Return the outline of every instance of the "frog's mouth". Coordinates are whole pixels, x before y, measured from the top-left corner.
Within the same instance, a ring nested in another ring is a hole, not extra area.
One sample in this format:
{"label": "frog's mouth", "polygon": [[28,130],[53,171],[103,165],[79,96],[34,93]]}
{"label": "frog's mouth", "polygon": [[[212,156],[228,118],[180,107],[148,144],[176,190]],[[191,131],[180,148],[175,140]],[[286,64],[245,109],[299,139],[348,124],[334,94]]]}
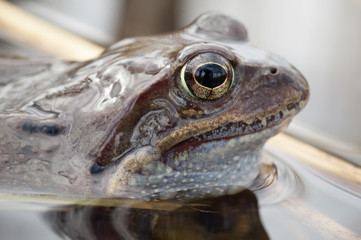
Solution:
{"label": "frog's mouth", "polygon": [[231,139],[237,137],[246,137],[252,135],[253,142],[255,147],[264,143],[269,138],[284,130],[289,124],[293,116],[299,112],[303,107],[303,101],[295,103],[291,103],[281,110],[275,113],[264,116],[261,118],[257,117],[248,122],[241,120],[237,122],[227,122],[219,124],[217,128],[205,132],[191,137],[177,143],[163,153],[163,159],[166,159],[170,153],[182,152],[191,147],[195,147],[206,142],[224,140]]}

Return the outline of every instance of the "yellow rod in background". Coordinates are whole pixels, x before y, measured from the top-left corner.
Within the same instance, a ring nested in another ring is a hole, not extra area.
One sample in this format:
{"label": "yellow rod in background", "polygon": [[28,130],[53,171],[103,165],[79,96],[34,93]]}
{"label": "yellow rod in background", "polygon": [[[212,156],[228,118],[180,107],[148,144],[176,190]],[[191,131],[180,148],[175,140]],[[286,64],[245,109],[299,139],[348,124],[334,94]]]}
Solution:
{"label": "yellow rod in background", "polygon": [[279,134],[271,139],[266,143],[270,146],[293,157],[298,160],[311,166],[329,173],[355,184],[357,188],[361,191],[361,168],[340,158],[339,158],[310,145],[285,134]]}
{"label": "yellow rod in background", "polygon": [[33,15],[28,13],[23,10],[4,0],[0,0],[0,30],[5,32],[9,37],[19,42],[30,46],[36,49],[38,49],[51,55],[59,57],[65,60],[80,61],[85,61],[99,56],[104,50],[104,48],[53,25]]}

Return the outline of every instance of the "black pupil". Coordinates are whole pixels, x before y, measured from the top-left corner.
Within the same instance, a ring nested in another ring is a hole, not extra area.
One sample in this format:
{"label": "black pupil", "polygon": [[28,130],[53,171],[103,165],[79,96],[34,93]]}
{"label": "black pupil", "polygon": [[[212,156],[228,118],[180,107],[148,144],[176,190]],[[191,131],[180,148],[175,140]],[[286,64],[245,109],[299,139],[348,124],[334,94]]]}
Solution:
{"label": "black pupil", "polygon": [[195,72],[195,80],[200,84],[206,87],[210,88],[214,88],[219,86],[224,83],[227,77],[227,73],[224,69],[224,68],[219,65],[215,64],[207,64],[200,66]]}

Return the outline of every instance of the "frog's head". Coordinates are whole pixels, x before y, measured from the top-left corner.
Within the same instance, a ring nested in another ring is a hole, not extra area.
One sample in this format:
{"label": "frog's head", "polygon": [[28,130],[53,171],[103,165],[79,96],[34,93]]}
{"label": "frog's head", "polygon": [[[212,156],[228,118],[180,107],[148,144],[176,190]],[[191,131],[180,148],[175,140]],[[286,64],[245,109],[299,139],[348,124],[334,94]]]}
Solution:
{"label": "frog's head", "polygon": [[[235,193],[250,185],[258,173],[257,165],[260,149],[267,139],[284,129],[288,124],[293,116],[305,106],[309,96],[308,84],[302,74],[282,58],[257,48],[248,41],[246,30],[243,25],[231,18],[220,14],[205,14],[187,27],[173,34],[127,40],[112,46],[104,56],[109,56],[116,52],[129,55],[131,60],[123,64],[130,71],[137,71],[133,85],[142,85],[129,102],[126,112],[122,112],[119,118],[112,121],[109,134],[98,148],[95,154],[97,162],[92,169],[93,173],[105,168],[100,174],[109,195],[118,195],[124,191],[137,193],[142,197],[149,196],[153,199],[186,199]],[[143,63],[135,61],[137,55]]]}

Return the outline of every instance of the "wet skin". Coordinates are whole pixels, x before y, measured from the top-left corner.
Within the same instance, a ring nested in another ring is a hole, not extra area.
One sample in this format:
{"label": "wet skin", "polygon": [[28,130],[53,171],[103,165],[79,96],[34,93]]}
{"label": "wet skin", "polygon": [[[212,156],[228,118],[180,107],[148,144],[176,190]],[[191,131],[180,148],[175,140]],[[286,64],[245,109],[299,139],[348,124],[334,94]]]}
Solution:
{"label": "wet skin", "polygon": [[306,105],[309,95],[308,84],[302,75],[281,57],[257,48],[248,41],[246,30],[242,24],[227,16],[216,14],[205,14],[180,31],[162,35],[126,39],[111,46],[99,58],[83,63],[74,63],[52,60],[0,59],[0,63],[3,74],[0,78],[0,191],[65,194],[85,194],[130,197],[149,199],[190,199],[236,193],[249,186],[257,175],[260,150],[267,139],[285,128],[293,116]]}

